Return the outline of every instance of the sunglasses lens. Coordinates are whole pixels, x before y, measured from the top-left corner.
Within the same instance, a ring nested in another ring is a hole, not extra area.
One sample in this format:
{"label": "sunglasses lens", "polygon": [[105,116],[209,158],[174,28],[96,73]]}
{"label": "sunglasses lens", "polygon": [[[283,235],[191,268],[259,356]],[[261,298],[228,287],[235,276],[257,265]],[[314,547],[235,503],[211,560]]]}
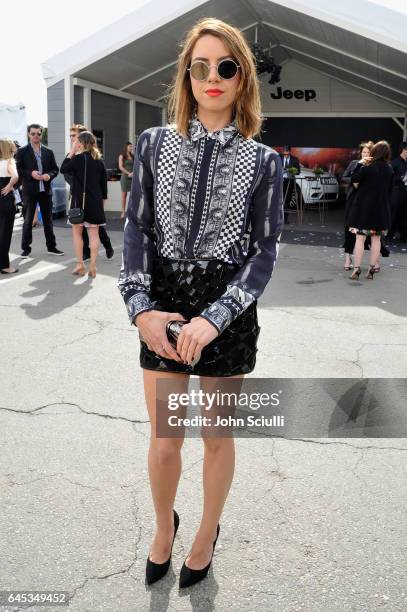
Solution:
{"label": "sunglasses lens", "polygon": [[224,60],[219,63],[218,70],[218,72],[219,76],[223,79],[229,79],[233,78],[236,74],[238,69],[238,67],[234,61],[230,60]]}
{"label": "sunglasses lens", "polygon": [[193,63],[190,70],[191,75],[194,79],[199,80],[204,80],[208,77],[209,71],[207,64],[201,61],[196,61],[198,62]]}

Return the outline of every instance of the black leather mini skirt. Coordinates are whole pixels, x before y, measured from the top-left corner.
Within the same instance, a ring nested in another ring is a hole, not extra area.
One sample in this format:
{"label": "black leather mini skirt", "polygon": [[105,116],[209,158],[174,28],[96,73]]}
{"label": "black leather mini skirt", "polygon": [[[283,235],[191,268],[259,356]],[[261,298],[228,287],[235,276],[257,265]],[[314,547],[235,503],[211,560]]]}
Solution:
{"label": "black leather mini skirt", "polygon": [[[150,294],[151,301],[156,301],[155,309],[170,312],[179,312],[188,320],[200,314],[203,309],[218,299],[224,292],[228,283],[237,271],[239,267],[214,259],[175,259],[158,257],[154,261]],[[256,300],[216,338],[203,349],[199,361],[193,366],[167,359],[149,350],[145,342],[141,339],[140,362],[141,368],[160,371],[177,372],[206,376],[218,376],[223,377],[249,373],[254,369],[256,361],[257,343],[260,329],[257,317],[257,302]]]}

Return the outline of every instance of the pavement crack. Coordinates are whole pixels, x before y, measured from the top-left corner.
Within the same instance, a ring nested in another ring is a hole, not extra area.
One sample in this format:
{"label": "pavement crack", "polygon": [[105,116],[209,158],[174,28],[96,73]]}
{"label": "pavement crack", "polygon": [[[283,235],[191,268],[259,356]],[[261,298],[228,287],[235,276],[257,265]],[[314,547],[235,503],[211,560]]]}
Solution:
{"label": "pavement crack", "polygon": [[98,491],[102,491],[102,489],[91,485],[87,485],[77,481],[73,481],[62,473],[56,473],[52,474],[49,474],[38,477],[31,480],[20,482],[12,480],[7,474],[8,480],[5,486],[23,486],[31,484],[38,481],[50,479],[50,478],[59,477],[64,480],[75,486],[78,486],[82,488],[90,489]]}
{"label": "pavement crack", "polygon": [[191,470],[194,466],[198,464],[202,464],[203,460],[203,459],[201,456],[200,458],[193,462],[191,464],[186,467],[182,469],[182,474],[185,475],[185,473]]}
{"label": "pavement crack", "polygon": [[297,441],[305,443],[324,445],[339,445],[348,446],[355,449],[360,450],[388,450],[403,451],[407,451],[407,448],[400,447],[384,446],[369,445],[359,446],[355,444],[348,442],[337,441],[327,442],[323,442],[319,440],[310,439],[306,438],[285,438],[281,436],[274,435],[274,437],[284,439],[288,441]]}
{"label": "pavement crack", "polygon": [[13,480],[8,477],[8,481],[7,486],[23,486],[35,482],[48,479],[56,476],[60,476],[62,474],[60,473],[55,473],[57,474],[52,474],[46,475],[36,478],[22,482],[18,482]]}
{"label": "pavement crack", "polygon": [[361,376],[359,377],[364,378],[364,372],[363,367],[360,363],[360,353],[364,348],[367,345],[364,343],[357,349],[356,350],[356,359],[354,360],[346,360],[347,362],[352,363],[357,367],[360,369]]}
{"label": "pavement crack", "polygon": [[76,317],[77,320],[87,323],[93,323],[97,325],[98,329],[94,331],[85,333],[71,341],[60,344],[59,343],[51,347],[51,348],[45,356],[46,359],[51,356],[53,352],[58,349],[72,345],[82,341],[88,337],[99,334],[102,332],[109,326],[109,322],[101,320],[93,319],[81,319]]}
{"label": "pavement crack", "polygon": [[360,448],[359,451],[358,457],[351,471],[354,476],[363,484],[359,475],[357,472],[357,470],[362,461],[364,460],[365,456],[365,448]]}
{"label": "pavement crack", "polygon": [[84,414],[114,420],[120,420],[134,424],[149,423],[149,419],[132,419],[122,416],[118,416],[90,411],[85,410],[78,404],[70,402],[60,401],[62,402],[55,402],[44,405],[28,410],[22,410],[8,407],[0,406],[0,410],[8,411],[14,413],[22,414],[32,416],[59,416],[54,413],[49,413],[41,414],[39,411],[52,406],[71,406],[75,407]]}
{"label": "pavement crack", "polygon": [[83,414],[97,416],[108,419],[115,420],[119,420],[127,422],[133,424],[141,424],[150,423],[149,419],[131,419],[126,417],[100,413],[93,411],[88,411],[84,409],[77,405],[79,409]]}
{"label": "pavement crack", "polygon": [[[150,441],[150,431],[147,433],[138,429],[135,425],[137,423],[133,422],[132,427],[135,433],[142,435],[147,441]],[[150,423],[149,419],[145,420],[147,421],[136,421],[139,423]]]}
{"label": "pavement crack", "polygon": [[[138,554],[138,550],[140,543],[142,535],[142,529],[140,524],[137,537],[135,541],[135,546],[134,555],[131,561],[128,566],[123,569],[111,572],[106,574],[93,576],[86,578],[66,599],[67,603],[71,602],[77,595],[78,593],[86,587],[87,583],[93,580],[106,580],[119,575],[129,574],[129,573],[137,561]],[[132,511],[134,519],[135,524],[137,524],[138,514],[138,507],[135,496],[133,494],[133,506]]]}
{"label": "pavement crack", "polygon": [[270,455],[273,459],[276,465],[276,469],[277,473],[282,473],[280,467],[280,466],[275,453],[275,440],[273,437],[272,442],[272,447]]}
{"label": "pavement crack", "polygon": [[72,480],[66,476],[61,476],[62,479],[65,480],[71,484],[79,487],[93,490],[98,491],[103,491],[105,490],[98,487],[90,485],[88,485],[75,481]]}

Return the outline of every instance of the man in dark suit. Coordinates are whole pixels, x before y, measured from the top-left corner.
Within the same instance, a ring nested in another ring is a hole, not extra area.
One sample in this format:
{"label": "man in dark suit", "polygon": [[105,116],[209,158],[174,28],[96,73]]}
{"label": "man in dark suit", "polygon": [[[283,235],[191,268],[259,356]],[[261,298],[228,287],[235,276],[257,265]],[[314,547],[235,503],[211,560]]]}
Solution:
{"label": "man in dark suit", "polygon": [[41,144],[42,128],[39,124],[31,124],[28,128],[29,144],[18,149],[16,157],[17,171],[22,182],[23,198],[25,209],[25,214],[22,235],[22,257],[29,257],[31,252],[32,234],[32,225],[37,203],[40,207],[42,217],[47,249],[49,254],[61,256],[65,254],[56,247],[56,241],[53,229],[52,214],[52,197],[51,182],[57,175],[59,170],[52,150]]}
{"label": "man in dark suit", "polygon": [[299,174],[301,169],[299,159],[291,154],[291,146],[287,145],[285,146],[284,147],[283,152],[280,156],[282,161],[283,169],[285,170],[290,167],[294,167],[297,168]]}
{"label": "man in dark suit", "polygon": [[[291,154],[291,146],[287,145],[283,148],[283,152],[280,156],[282,162],[283,170],[283,188],[284,208],[289,208],[292,197],[294,188],[296,183],[294,178],[287,172],[288,167],[293,167],[297,168],[299,174],[301,170],[300,162],[299,159]],[[288,225],[288,213],[284,210],[284,222]]]}

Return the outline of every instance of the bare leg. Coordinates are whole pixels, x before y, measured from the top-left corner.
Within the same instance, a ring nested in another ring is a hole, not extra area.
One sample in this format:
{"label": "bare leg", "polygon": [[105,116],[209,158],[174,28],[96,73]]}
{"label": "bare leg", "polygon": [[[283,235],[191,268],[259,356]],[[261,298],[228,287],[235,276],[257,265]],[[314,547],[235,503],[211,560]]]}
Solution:
{"label": "bare leg", "polygon": [[381,246],[380,241],[380,235],[372,235],[371,238],[370,260],[370,265],[373,266],[379,265],[380,250]]}
{"label": "bare leg", "polygon": [[[174,532],[173,511],[175,498],[181,471],[181,450],[185,437],[164,438],[156,436],[157,413],[162,415],[169,413],[157,393],[157,379],[166,378],[171,386],[171,392],[180,393],[187,392],[189,376],[184,374],[161,372],[143,369],[145,395],[151,428],[148,458],[148,465],[150,484],[156,516],[156,532],[150,550],[149,559],[156,563],[163,563],[169,558]],[[177,410],[170,414],[178,414]]]}
{"label": "bare leg", "polygon": [[121,192],[121,218],[124,218],[126,209],[126,206],[127,192]]}
{"label": "bare leg", "polygon": [[[210,561],[213,549],[213,543],[216,537],[217,526],[233,480],[235,461],[235,451],[233,434],[232,430],[229,437],[220,437],[222,433],[216,433],[213,426],[209,432],[203,431],[204,452],[203,475],[204,503],[203,512],[200,525],[188,556],[185,561],[186,565],[191,569],[200,569],[206,566]],[[222,392],[222,378],[206,377],[201,377],[201,388],[206,393],[214,393],[217,388]],[[225,377],[229,381],[234,378],[233,391],[239,394],[243,380],[243,376]],[[221,413],[221,409],[216,410],[216,413]],[[229,393],[230,388],[226,388]]]}
{"label": "bare leg", "polygon": [[364,244],[366,237],[365,235],[361,235],[357,234],[356,237],[356,241],[354,251],[354,266],[356,267],[360,267],[362,262],[364,250]]}
{"label": "bare leg", "polygon": [[95,227],[91,227],[87,228],[89,235],[89,239],[91,255],[91,260],[89,268],[89,276],[96,277],[96,262],[99,249],[100,242],[99,237],[99,226]]}
{"label": "bare leg", "polygon": [[84,269],[83,256],[83,239],[82,237],[83,227],[80,223],[72,225],[73,236],[73,240],[75,256],[77,260],[77,265],[72,273],[82,275],[82,271],[84,273],[85,267]]}

